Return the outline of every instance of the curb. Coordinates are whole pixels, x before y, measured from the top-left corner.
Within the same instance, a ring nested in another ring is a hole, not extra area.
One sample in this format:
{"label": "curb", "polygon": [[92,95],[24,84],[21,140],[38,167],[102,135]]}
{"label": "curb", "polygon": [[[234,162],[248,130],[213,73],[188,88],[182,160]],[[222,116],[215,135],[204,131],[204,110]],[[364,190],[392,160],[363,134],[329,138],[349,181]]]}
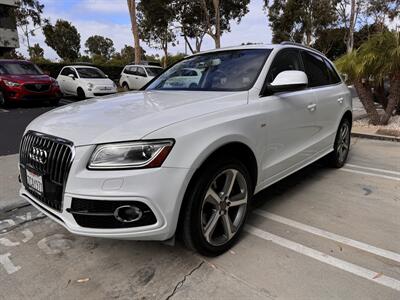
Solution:
{"label": "curb", "polygon": [[400,142],[400,138],[391,136],[379,135],[373,134],[369,134],[354,132],[352,132],[351,135],[353,137],[371,139],[376,140],[389,141],[396,142]]}

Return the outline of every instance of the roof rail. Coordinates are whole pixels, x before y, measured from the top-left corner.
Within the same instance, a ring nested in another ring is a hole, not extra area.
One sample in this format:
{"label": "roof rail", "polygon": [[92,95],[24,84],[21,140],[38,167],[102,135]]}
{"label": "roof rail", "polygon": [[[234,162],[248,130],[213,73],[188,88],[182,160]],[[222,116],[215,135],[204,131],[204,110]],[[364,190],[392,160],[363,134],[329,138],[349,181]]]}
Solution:
{"label": "roof rail", "polygon": [[284,45],[292,45],[304,48],[315,51],[315,52],[319,53],[324,56],[326,55],[324,54],[318,50],[308,46],[304,45],[300,43],[288,41],[284,41],[279,44]]}

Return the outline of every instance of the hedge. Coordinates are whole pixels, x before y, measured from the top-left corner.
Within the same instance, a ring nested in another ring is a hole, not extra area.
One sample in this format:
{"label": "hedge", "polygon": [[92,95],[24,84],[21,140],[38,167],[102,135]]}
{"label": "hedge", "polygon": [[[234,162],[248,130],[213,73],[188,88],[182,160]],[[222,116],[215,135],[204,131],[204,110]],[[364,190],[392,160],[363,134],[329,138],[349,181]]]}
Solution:
{"label": "hedge", "polygon": [[[120,76],[121,73],[124,67],[125,66],[119,66],[101,65],[85,64],[79,63],[79,65],[85,65],[92,66],[96,67],[100,69],[106,74],[110,77],[109,78],[116,82],[119,80]],[[37,63],[37,64],[42,71],[50,76],[56,79],[58,75],[63,67],[67,65],[72,65],[74,64],[54,63]]]}

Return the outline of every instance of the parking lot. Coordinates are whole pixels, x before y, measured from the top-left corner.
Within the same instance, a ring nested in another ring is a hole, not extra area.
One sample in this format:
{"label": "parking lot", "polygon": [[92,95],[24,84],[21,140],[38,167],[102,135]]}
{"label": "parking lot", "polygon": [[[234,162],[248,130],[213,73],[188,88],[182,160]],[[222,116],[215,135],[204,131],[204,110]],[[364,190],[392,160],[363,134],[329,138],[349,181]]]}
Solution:
{"label": "parking lot", "polygon": [[[0,212],[0,280],[2,284],[0,299],[86,298],[105,299],[316,299],[400,299],[400,145],[396,143],[353,138],[348,164],[340,170],[326,168],[320,163],[314,164],[265,190],[255,197],[245,232],[237,245],[230,252],[215,258],[205,258],[186,250],[179,242],[174,246],[153,242],[118,241],[75,236],[22,201],[17,202],[16,192],[18,188],[16,166],[19,137],[29,120],[52,107],[29,107],[0,111],[1,144],[0,149]],[[12,209],[11,203],[17,203],[19,207]]]}

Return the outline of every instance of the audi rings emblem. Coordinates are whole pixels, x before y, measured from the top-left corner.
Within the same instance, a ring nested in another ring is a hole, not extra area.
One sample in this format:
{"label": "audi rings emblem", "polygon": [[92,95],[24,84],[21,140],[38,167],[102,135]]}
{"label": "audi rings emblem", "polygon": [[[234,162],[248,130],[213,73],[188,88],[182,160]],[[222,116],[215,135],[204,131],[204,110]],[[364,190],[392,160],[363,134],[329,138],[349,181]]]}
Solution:
{"label": "audi rings emblem", "polygon": [[29,155],[30,159],[31,159],[36,162],[41,164],[45,164],[47,162],[47,158],[48,156],[47,151],[36,147],[32,147],[30,152]]}

